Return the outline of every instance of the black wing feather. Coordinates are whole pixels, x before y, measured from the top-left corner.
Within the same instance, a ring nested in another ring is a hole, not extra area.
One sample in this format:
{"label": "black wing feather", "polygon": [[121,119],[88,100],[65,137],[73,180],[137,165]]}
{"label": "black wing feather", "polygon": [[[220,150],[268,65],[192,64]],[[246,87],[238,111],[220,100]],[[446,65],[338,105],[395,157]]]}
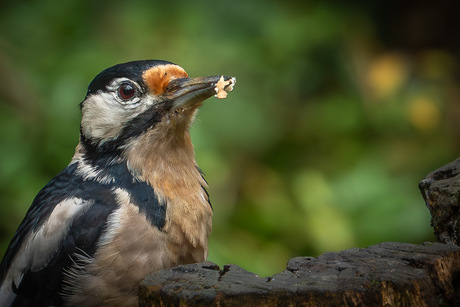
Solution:
{"label": "black wing feather", "polygon": [[0,283],[4,280],[7,271],[28,233],[34,231],[48,219],[55,206],[67,198],[75,197],[91,202],[91,207],[84,213],[74,220],[67,234],[63,239],[45,268],[37,272],[26,271],[19,285],[12,285],[17,295],[12,306],[37,306],[62,305],[61,291],[63,274],[73,263],[72,256],[76,253],[83,253],[91,257],[96,251],[97,243],[105,228],[108,216],[118,207],[113,191],[117,188],[122,188],[131,194],[131,202],[139,207],[140,212],[144,213],[152,225],[162,229],[165,223],[166,209],[166,204],[160,203],[153,190],[147,183],[137,180],[129,171],[125,163],[113,165],[109,168],[103,168],[104,174],[115,178],[115,182],[103,183],[96,180],[86,180],[76,172],[79,163],[74,163],[59,174],[42,189],[36,197],[13,238],[0,266]]}

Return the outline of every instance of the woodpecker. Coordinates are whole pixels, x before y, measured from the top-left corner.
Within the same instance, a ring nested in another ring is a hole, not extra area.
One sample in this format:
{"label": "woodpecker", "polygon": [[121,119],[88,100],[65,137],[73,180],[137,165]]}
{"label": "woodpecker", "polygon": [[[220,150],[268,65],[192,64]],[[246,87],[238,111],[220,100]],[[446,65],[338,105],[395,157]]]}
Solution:
{"label": "woodpecker", "polygon": [[79,142],[69,165],[46,185],[37,195],[14,236],[0,265],[0,306],[137,306],[137,286],[147,274],[177,265],[204,261],[207,256],[208,235],[211,230],[213,212],[207,190],[208,185],[196,162],[189,129],[202,102],[213,95],[222,98],[232,89],[237,79],[231,77],[217,76],[190,78],[183,68],[168,61],[156,60],[142,60],[115,65],[99,73],[90,84],[85,98],[80,105],[82,116]]}

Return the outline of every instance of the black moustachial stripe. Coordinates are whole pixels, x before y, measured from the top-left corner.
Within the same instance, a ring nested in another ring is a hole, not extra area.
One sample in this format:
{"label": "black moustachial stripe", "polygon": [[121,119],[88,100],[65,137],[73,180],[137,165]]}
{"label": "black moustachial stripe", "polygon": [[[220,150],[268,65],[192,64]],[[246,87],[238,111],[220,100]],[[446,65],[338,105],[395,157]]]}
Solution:
{"label": "black moustachial stripe", "polygon": [[154,127],[158,123],[160,122],[165,114],[165,110],[154,106],[128,121],[123,128],[120,133],[115,139],[103,141],[100,140],[96,142],[93,140],[85,136],[80,128],[80,141],[84,148],[88,161],[98,161],[110,159],[115,156],[120,156],[127,142],[137,137],[146,131]]}
{"label": "black moustachial stripe", "polygon": [[153,189],[147,183],[137,180],[129,171],[125,162],[108,167],[104,166],[103,175],[108,175],[115,178],[114,182],[105,183],[94,180],[85,180],[83,176],[77,172],[78,162],[71,164],[53,179],[39,192],[10,244],[0,268],[0,282],[4,279],[8,268],[27,237],[25,234],[35,231],[48,219],[55,206],[66,199],[75,197],[92,203],[90,208],[73,221],[66,235],[56,248],[56,252],[52,256],[45,268],[37,272],[25,271],[20,285],[13,285],[17,296],[13,306],[20,306],[29,302],[42,302],[46,305],[62,305],[62,298],[57,294],[61,292],[62,273],[74,263],[70,256],[77,253],[93,256],[96,250],[98,241],[105,229],[107,220],[110,214],[119,207],[114,193],[115,189],[120,188],[130,193],[132,203],[138,207],[140,212],[144,214],[149,222],[161,230],[165,226],[166,205],[158,200]]}

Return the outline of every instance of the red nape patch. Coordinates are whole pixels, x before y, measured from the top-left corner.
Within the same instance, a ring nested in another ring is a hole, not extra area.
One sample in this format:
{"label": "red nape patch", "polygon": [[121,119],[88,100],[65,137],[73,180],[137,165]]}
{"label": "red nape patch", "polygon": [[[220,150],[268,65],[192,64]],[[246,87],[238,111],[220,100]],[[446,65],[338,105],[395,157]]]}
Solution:
{"label": "red nape patch", "polygon": [[184,78],[188,77],[188,75],[183,68],[177,65],[167,64],[169,65],[164,65],[156,66],[144,72],[143,77],[144,81],[146,84],[154,94],[159,95],[163,94],[170,81],[177,78]]}

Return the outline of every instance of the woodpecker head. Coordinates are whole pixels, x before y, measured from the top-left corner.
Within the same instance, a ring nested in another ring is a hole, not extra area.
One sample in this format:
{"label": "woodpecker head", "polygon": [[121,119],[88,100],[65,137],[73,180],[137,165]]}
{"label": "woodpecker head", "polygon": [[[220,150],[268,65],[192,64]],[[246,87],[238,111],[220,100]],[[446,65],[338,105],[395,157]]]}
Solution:
{"label": "woodpecker head", "polygon": [[[79,150],[87,154],[94,154],[98,156],[116,153],[122,155],[137,145],[137,149],[147,146],[155,146],[157,151],[166,146],[188,146],[188,129],[194,118],[198,108],[204,100],[214,95],[220,91],[231,90],[235,82],[234,78],[215,76],[195,78],[191,79],[183,68],[170,62],[158,60],[145,60],[125,63],[116,65],[105,70],[96,76],[89,86],[87,94],[81,105],[82,115],[80,142]],[[215,87],[222,81],[221,90]],[[138,142],[143,137],[142,145]]]}

